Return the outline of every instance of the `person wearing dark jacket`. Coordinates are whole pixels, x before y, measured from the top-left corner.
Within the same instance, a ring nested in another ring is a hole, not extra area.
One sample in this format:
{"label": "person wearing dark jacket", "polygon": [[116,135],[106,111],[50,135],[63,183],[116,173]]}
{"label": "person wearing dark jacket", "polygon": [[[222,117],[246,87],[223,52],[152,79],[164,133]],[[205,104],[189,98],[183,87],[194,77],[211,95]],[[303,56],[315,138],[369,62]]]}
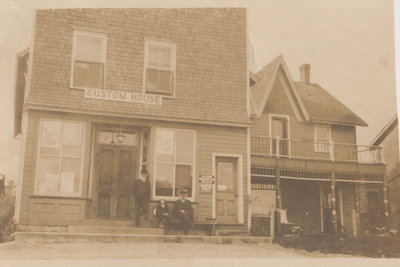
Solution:
{"label": "person wearing dark jacket", "polygon": [[174,209],[174,213],[177,218],[180,219],[183,224],[183,226],[184,234],[187,235],[189,227],[193,224],[194,221],[193,216],[193,209],[190,201],[186,199],[186,194],[187,194],[186,190],[182,190],[181,192],[180,190],[180,199],[175,202]]}
{"label": "person wearing dark jacket", "polygon": [[135,180],[133,189],[133,193],[135,201],[135,216],[136,226],[140,226],[140,218],[143,214],[147,218],[148,207],[150,198],[150,181],[149,183],[148,175],[146,169],[142,169],[139,177]]}
{"label": "person wearing dark jacket", "polygon": [[165,199],[161,199],[157,206],[156,207],[154,212],[156,217],[157,217],[159,226],[162,229],[166,228],[168,224],[169,220],[169,208],[167,204]]}

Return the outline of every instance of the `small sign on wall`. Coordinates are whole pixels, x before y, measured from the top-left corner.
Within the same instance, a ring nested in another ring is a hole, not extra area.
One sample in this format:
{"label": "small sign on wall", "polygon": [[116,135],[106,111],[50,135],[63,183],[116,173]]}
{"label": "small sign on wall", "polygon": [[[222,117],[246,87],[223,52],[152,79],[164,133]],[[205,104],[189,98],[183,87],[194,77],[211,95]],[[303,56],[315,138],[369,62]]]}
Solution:
{"label": "small sign on wall", "polygon": [[213,176],[201,176],[199,177],[200,193],[207,193],[211,194],[212,192],[213,187],[215,183],[215,180]]}

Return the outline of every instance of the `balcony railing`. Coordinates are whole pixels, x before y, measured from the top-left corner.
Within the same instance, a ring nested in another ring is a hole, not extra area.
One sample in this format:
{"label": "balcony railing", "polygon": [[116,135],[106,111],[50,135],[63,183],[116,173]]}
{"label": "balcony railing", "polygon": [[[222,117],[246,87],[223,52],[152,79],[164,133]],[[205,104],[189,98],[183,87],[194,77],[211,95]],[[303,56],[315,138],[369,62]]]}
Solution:
{"label": "balcony railing", "polygon": [[382,163],[382,147],[350,144],[342,144],[330,142],[331,143],[323,142],[316,142],[308,140],[284,139],[252,136],[251,139],[251,153],[254,155],[258,155],[276,157],[282,157],[325,160],[338,161],[345,161],[365,163]]}

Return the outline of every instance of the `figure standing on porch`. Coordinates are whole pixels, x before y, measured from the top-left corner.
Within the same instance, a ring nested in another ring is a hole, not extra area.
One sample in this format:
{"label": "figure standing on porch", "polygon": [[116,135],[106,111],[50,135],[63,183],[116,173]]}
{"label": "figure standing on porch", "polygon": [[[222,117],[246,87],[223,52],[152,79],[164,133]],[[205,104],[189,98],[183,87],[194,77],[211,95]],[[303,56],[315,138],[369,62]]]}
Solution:
{"label": "figure standing on porch", "polygon": [[142,169],[140,174],[139,176],[135,181],[133,191],[134,196],[135,200],[135,214],[136,226],[140,226],[140,219],[142,215],[145,215],[145,219],[147,218],[148,208],[150,197],[150,184],[148,176],[147,171],[146,169]]}
{"label": "figure standing on porch", "polygon": [[183,225],[184,234],[187,235],[189,227],[192,225],[194,221],[193,216],[193,209],[190,201],[186,199],[187,191],[185,190],[181,190],[180,193],[180,199],[175,202],[174,211],[175,216],[182,221]]}

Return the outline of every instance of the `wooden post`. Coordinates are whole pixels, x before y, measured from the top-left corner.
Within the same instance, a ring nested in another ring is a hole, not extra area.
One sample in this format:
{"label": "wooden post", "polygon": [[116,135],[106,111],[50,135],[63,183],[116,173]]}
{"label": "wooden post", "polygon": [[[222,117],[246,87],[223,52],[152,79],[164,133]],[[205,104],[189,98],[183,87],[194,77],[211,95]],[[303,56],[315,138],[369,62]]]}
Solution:
{"label": "wooden post", "polygon": [[275,228],[276,237],[277,236],[279,236],[281,232],[281,222],[280,209],[282,208],[281,201],[281,195],[280,176],[280,168],[276,168],[276,211],[277,211],[274,217],[276,223]]}
{"label": "wooden post", "polygon": [[280,155],[280,138],[278,135],[276,138],[276,155],[279,159]]}
{"label": "wooden post", "polygon": [[335,174],[333,171],[331,174],[331,197],[332,209],[333,227],[333,231],[335,235],[337,232],[337,218],[336,209],[337,205],[336,204],[336,199],[335,178]]}
{"label": "wooden post", "polygon": [[[361,230],[360,217],[360,198],[359,185],[357,184],[354,185],[355,191],[355,209],[356,215],[355,222],[355,226],[357,229],[357,234],[356,238],[357,238],[362,234]],[[353,231],[354,233],[354,230]]]}
{"label": "wooden post", "polygon": [[389,212],[388,194],[387,191],[387,185],[386,181],[384,181],[383,192],[384,211],[385,221],[385,227],[390,227]]}

